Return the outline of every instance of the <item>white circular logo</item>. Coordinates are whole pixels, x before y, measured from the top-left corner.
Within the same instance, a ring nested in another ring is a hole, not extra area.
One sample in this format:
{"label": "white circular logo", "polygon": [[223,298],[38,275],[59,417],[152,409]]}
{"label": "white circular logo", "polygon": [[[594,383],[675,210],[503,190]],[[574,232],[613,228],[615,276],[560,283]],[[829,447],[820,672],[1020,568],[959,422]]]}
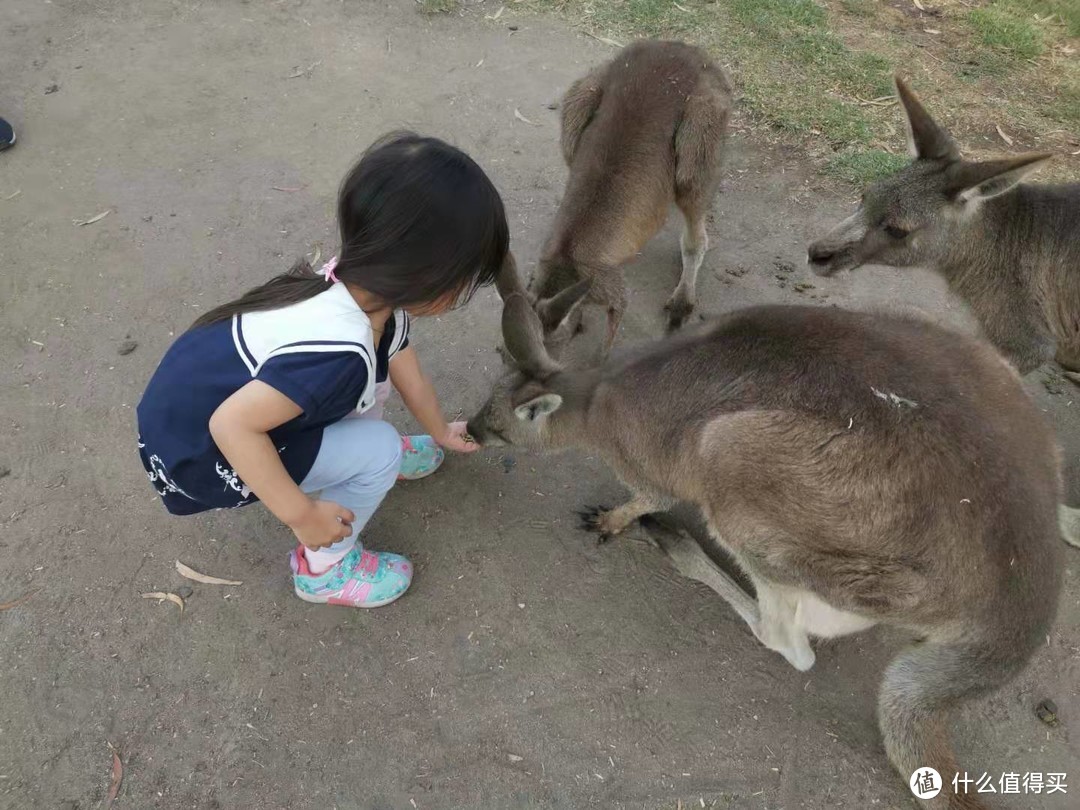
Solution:
{"label": "white circular logo", "polygon": [[920,799],[931,799],[939,795],[943,787],[941,776],[935,769],[927,767],[919,767],[912,775],[909,781],[909,785],[913,795]]}

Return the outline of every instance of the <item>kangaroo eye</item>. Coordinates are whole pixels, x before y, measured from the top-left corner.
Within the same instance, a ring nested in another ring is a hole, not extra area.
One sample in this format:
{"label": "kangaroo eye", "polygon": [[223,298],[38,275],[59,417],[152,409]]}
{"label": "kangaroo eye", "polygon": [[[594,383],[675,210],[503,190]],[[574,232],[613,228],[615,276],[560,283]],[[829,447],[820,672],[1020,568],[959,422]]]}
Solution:
{"label": "kangaroo eye", "polygon": [[886,234],[892,239],[899,240],[906,238],[910,233],[910,231],[893,225],[886,225],[884,229]]}

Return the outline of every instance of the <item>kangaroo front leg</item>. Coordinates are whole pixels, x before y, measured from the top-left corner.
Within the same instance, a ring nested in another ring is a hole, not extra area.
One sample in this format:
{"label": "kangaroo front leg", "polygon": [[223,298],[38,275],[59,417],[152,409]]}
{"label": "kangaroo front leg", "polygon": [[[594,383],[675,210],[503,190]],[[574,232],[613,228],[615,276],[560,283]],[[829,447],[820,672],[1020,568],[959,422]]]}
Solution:
{"label": "kangaroo front leg", "polygon": [[654,520],[649,522],[647,531],[669,558],[677,571],[685,577],[702,583],[720,595],[750,627],[757,635],[761,617],[756,601],[731,577],[711,560],[698,543],[682,532],[671,530]]}
{"label": "kangaroo front leg", "polygon": [[579,513],[582,519],[582,527],[599,534],[598,542],[603,543],[621,533],[633,522],[643,515],[664,510],[670,508],[673,502],[671,499],[651,493],[638,492],[627,502],[613,509],[601,507],[589,507]]}

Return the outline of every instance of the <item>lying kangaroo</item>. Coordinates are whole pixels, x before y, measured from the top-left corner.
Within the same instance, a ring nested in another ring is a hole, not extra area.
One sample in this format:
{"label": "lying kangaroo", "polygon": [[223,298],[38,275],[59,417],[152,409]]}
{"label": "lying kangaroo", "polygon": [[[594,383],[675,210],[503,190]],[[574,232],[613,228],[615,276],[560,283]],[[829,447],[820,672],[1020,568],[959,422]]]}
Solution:
{"label": "lying kangaroo", "polygon": [[[756,601],[714,565],[702,576],[701,550],[688,539],[669,548],[680,568],[709,582],[745,620],[760,641],[802,671],[815,663],[808,637],[840,636],[881,623],[909,629],[921,639],[901,652],[887,668],[879,700],[880,725],[889,759],[905,780],[919,767],[934,767],[948,782],[958,770],[945,725],[948,711],[964,700],[998,688],[1019,672],[1042,642],[1055,614],[1062,573],[1056,511],[1059,495],[1058,452],[1051,433],[1017,375],[990,346],[914,319],[814,307],[766,306],[742,310],[591,368],[567,369],[546,351],[541,323],[522,292],[506,281],[502,326],[506,349],[516,365],[468,424],[469,433],[483,445],[519,444],[541,448],[577,447],[602,456],[634,494],[622,507],[595,512],[593,525],[603,538],[621,533],[634,519],[682,500],[701,507],[713,537],[730,551],[756,587]],[[978,797],[943,793],[930,807],[981,808]],[[559,317],[572,317],[574,303],[565,301]]]}
{"label": "lying kangaroo", "polygon": [[645,40],[628,45],[610,61],[574,83],[561,101],[561,148],[570,170],[567,187],[531,287],[542,321],[549,330],[557,325],[551,314],[560,308],[549,299],[584,278],[591,283],[590,301],[607,309],[606,349],[610,349],[627,305],[627,292],[620,267],[635,256],[665,223],[672,202],[678,206],[686,222],[681,241],[682,277],[666,306],[670,328],[680,327],[695,306],[697,275],[709,243],[704,222],[719,184],[721,160],[731,105],[731,88],[725,73],[701,50],[679,42]]}
{"label": "lying kangaroo", "polygon": [[1023,374],[1054,358],[1080,382],[1080,357],[1080,184],[1049,186],[1023,185],[1019,182],[1052,156],[1044,152],[982,162],[964,161],[951,137],[931,118],[907,85],[897,76],[896,90],[906,112],[912,163],[893,176],[868,187],[858,210],[807,249],[814,273],[825,276],[869,262],[900,267],[919,265],[932,268],[943,276],[953,291],[968,303],[989,338]]}

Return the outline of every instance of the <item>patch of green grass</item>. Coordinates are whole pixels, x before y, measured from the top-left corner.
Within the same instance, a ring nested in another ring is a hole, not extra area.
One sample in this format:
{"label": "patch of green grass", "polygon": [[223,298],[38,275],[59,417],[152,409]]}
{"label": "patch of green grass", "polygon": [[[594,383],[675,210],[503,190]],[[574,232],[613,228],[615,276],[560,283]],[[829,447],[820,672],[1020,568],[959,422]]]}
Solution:
{"label": "patch of green grass", "polygon": [[1042,32],[1033,23],[1009,10],[1008,3],[996,3],[988,7],[975,9],[970,12],[969,19],[985,45],[1001,50],[1023,59],[1031,59],[1041,54],[1045,47]]}
{"label": "patch of green grass", "polygon": [[1074,27],[1080,31],[1080,0],[980,0],[978,8],[958,7],[946,16],[952,36],[947,47],[939,40],[908,41],[904,29],[896,26],[896,10],[880,0],[676,0],[596,0],[522,0],[523,7],[556,12],[573,19],[602,38],[626,43],[640,36],[681,39],[703,47],[731,71],[741,104],[759,122],[804,145],[830,176],[862,185],[899,168],[906,159],[872,147],[884,143],[900,145],[897,109],[865,103],[892,94],[893,69],[927,69],[938,94],[948,94],[963,111],[954,123],[971,131],[985,131],[985,93],[1016,99],[1017,111],[998,119],[1003,127],[1033,132],[1080,127],[1080,68],[1074,60],[1053,58],[1033,64],[1035,57],[1055,49]]}
{"label": "patch of green grass", "polygon": [[1080,129],[1080,75],[1075,80],[1059,87],[1052,102],[1044,106],[1043,111],[1049,117],[1076,130]]}
{"label": "patch of green grass", "polygon": [[456,11],[459,7],[459,0],[416,0],[422,13],[429,15],[448,14]]}
{"label": "patch of green grass", "polygon": [[1048,25],[1052,27],[1060,26],[1065,34],[1074,37],[1080,37],[1080,4],[1075,0],[995,0],[994,6],[1005,8],[1013,12],[1015,16],[1028,18],[1033,21],[1035,15],[1044,20],[1048,20]]}
{"label": "patch of green grass", "polygon": [[826,165],[825,172],[832,177],[857,185],[864,186],[891,175],[908,164],[911,160],[905,155],[898,155],[875,149],[851,150],[842,152],[833,157]]}

